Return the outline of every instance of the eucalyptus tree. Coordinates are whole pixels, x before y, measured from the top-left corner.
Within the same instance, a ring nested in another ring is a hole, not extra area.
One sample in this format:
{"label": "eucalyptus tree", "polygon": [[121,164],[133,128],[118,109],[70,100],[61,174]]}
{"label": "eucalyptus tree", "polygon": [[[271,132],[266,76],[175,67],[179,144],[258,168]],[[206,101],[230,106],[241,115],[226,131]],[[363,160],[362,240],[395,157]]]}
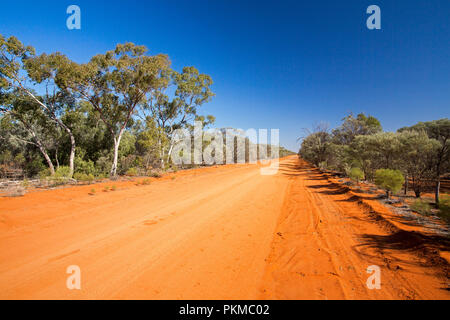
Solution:
{"label": "eucalyptus tree", "polygon": [[429,138],[439,141],[439,146],[436,150],[433,163],[434,171],[434,177],[436,182],[435,189],[435,200],[438,205],[440,201],[440,189],[441,177],[444,173],[448,173],[450,169],[450,119],[444,117],[443,119],[426,122],[421,122],[411,127],[402,128],[398,131],[412,130],[419,131],[425,131]]}
{"label": "eucalyptus tree", "polygon": [[12,99],[5,99],[4,95],[0,102],[0,113],[4,119],[7,119],[11,125],[9,126],[8,134],[11,139],[15,140],[20,144],[26,144],[36,146],[44,158],[48,166],[51,175],[55,175],[55,168],[51,158],[49,150],[58,143],[54,138],[57,134],[57,130],[40,108],[26,96],[17,91],[15,91]]}
{"label": "eucalyptus tree", "polygon": [[347,145],[353,142],[356,136],[363,135],[370,135],[382,132],[382,128],[379,120],[372,116],[367,116],[363,113],[359,113],[356,117],[351,114],[345,117],[342,124],[339,128],[333,130],[333,137],[334,143],[339,144]]}
{"label": "eucalyptus tree", "polygon": [[95,56],[88,63],[79,65],[74,64],[59,75],[58,82],[61,86],[76,94],[82,99],[89,102],[98,113],[113,137],[113,162],[110,172],[110,176],[116,176],[118,163],[119,148],[124,132],[133,120],[133,116],[137,114],[137,107],[147,102],[152,92],[161,85],[161,76],[170,66],[170,62],[167,56],[162,54],[150,56],[145,46],[137,46],[131,43],[117,45],[114,50]]}
{"label": "eucalyptus tree", "polygon": [[402,152],[400,143],[398,139],[398,134],[391,132],[381,132],[375,134],[366,136],[365,140],[368,146],[371,150],[375,151],[375,155],[374,160],[376,168],[395,169],[398,163],[399,155]]}
{"label": "eucalyptus tree", "polygon": [[[412,180],[412,187],[415,193],[416,197],[420,197],[422,190],[427,179],[432,178],[434,157],[439,149],[440,145],[437,140],[429,138],[425,131],[402,131],[398,136],[402,151],[399,155],[401,164],[400,165],[407,178]],[[405,192],[406,190],[406,184],[405,185]]]}
{"label": "eucalyptus tree", "polygon": [[331,145],[332,135],[325,131],[319,131],[311,134],[303,139],[299,153],[302,158],[313,163],[314,165],[318,166],[329,159],[331,152]]}
{"label": "eucalyptus tree", "polygon": [[[204,104],[210,101],[214,95],[211,89],[213,82],[211,76],[204,74],[200,74],[196,67],[184,67],[181,73],[171,70],[165,73],[163,77],[164,81],[160,82],[161,85],[153,92],[152,98],[147,105],[144,106],[144,114],[150,112],[150,117],[156,121],[158,127],[168,138],[159,140],[161,166],[164,167],[164,160],[170,158],[174,147],[177,142],[173,134],[176,129],[186,128],[193,131],[192,121],[200,121],[204,127],[208,126],[214,123],[215,119],[212,115],[202,116],[198,114],[198,109]],[[175,91],[172,97],[168,93],[172,87]]]}
{"label": "eucalyptus tree", "polygon": [[76,147],[76,140],[69,122],[67,124],[63,119],[64,114],[76,108],[77,104],[73,96],[65,90],[60,90],[56,80],[61,69],[65,69],[72,64],[67,57],[59,53],[55,53],[50,55],[44,54],[39,56],[27,58],[24,62],[24,67],[28,74],[29,78],[37,84],[41,84],[46,89],[42,99],[38,99],[25,89],[24,89],[32,98],[44,111],[52,121],[53,121],[65,131],[69,137],[71,146],[69,156],[69,176],[72,177],[74,172],[74,163]]}
{"label": "eucalyptus tree", "polygon": [[[62,121],[61,117],[67,105],[74,107],[74,100],[67,93],[60,90],[56,83],[56,79],[58,70],[65,67],[70,64],[68,59],[64,56],[58,53],[47,55],[35,56],[35,51],[33,47],[23,45],[17,38],[11,37],[6,40],[0,34],[0,89],[4,94],[8,94],[12,97],[18,97],[23,94],[29,97],[30,103],[34,103],[37,107],[41,108],[43,113],[57,125],[67,132],[71,141],[71,149],[69,158],[70,176],[72,176],[74,171],[75,141],[72,131],[69,126]],[[43,86],[37,89],[45,90],[45,93],[40,96],[36,94],[34,89],[38,83]],[[16,111],[15,118],[19,119]]]}

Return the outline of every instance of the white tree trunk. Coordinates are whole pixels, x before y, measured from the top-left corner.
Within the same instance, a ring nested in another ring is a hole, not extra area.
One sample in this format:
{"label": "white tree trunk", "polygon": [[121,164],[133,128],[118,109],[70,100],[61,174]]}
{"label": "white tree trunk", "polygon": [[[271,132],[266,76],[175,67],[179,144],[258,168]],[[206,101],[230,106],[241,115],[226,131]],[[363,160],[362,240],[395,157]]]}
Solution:
{"label": "white tree trunk", "polygon": [[72,178],[74,173],[74,166],[75,150],[76,146],[75,141],[75,139],[71,131],[69,130],[68,129],[69,136],[70,134],[71,144],[71,148],[69,160],[69,164],[70,170],[69,174],[70,178]]}
{"label": "white tree trunk", "polygon": [[37,141],[37,143],[36,143],[40,151],[43,155],[48,165],[50,172],[51,176],[54,176],[55,174],[55,169],[50,157],[47,152],[43,146],[40,142],[40,141],[36,139]]}
{"label": "white tree trunk", "polygon": [[110,177],[115,177],[117,174],[118,158],[119,148],[124,129],[122,129],[119,134],[118,137],[114,137],[114,155],[113,162],[110,174],[112,176]]}

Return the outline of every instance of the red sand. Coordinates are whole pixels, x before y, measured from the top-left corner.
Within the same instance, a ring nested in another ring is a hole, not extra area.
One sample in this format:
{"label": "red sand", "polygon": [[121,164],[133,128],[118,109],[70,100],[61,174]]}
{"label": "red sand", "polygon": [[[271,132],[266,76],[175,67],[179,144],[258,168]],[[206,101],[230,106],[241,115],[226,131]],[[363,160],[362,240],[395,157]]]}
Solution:
{"label": "red sand", "polygon": [[[22,198],[0,198],[0,298],[7,299],[392,299],[449,299],[445,260],[435,259],[448,253],[448,247],[438,248],[437,240],[424,236],[422,246],[411,245],[409,237],[425,234],[419,227],[406,225],[375,200],[355,201],[351,193],[342,189],[295,157],[282,160],[279,173],[274,176],[262,176],[256,165],[235,165],[179,172],[160,179],[152,179],[151,185],[137,186],[135,182],[111,182],[98,185],[73,187],[30,193]],[[81,290],[70,291],[66,287],[66,268],[77,264],[81,269]],[[368,290],[366,268],[371,265],[381,266],[382,290]],[[103,192],[104,187],[116,184],[118,190]],[[96,189],[96,195],[88,195],[92,188]]]}

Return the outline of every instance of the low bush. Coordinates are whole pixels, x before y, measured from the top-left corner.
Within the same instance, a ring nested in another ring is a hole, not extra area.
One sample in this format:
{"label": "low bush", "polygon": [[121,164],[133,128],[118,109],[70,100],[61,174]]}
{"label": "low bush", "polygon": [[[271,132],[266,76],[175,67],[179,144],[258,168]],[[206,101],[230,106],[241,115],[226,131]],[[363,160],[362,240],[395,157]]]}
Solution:
{"label": "low bush", "polygon": [[431,215],[431,207],[429,203],[423,200],[419,199],[417,200],[415,200],[414,203],[411,204],[410,207],[413,211],[418,213],[422,215],[427,215],[425,216]]}
{"label": "low bush", "polygon": [[159,178],[163,176],[162,175],[161,172],[154,170],[152,172],[151,170],[150,176],[155,178]]}
{"label": "low bush", "polygon": [[135,168],[129,168],[126,173],[127,176],[133,177],[137,176],[137,169]]}
{"label": "low bush", "polygon": [[442,196],[440,200],[439,207],[439,212],[438,214],[441,218],[449,223],[450,223],[450,196]]}
{"label": "low bush", "polygon": [[83,160],[83,158],[79,156],[78,155],[75,159],[74,163],[75,165],[75,169],[77,173],[83,173],[88,175],[90,174],[95,175],[98,173],[96,168],[94,162],[90,160],[87,161]]}
{"label": "low bush", "polygon": [[359,183],[359,181],[364,179],[364,174],[362,170],[359,168],[355,167],[351,169],[350,168],[349,175],[350,179],[351,179]]}
{"label": "low bush", "polygon": [[44,180],[48,177],[50,176],[50,170],[47,168],[39,172],[39,178],[40,180]]}
{"label": "low bush", "polygon": [[402,175],[401,171],[397,170],[385,169],[380,169],[375,172],[375,181],[376,185],[385,190],[388,200],[390,197],[390,193],[397,192],[401,189],[405,180],[403,175]]}
{"label": "low bush", "polygon": [[70,167],[66,166],[60,166],[55,172],[55,178],[71,178],[70,175]]}
{"label": "low bush", "polygon": [[95,179],[94,175],[91,174],[79,173],[78,172],[74,174],[74,179],[78,181],[85,182],[87,182],[92,183]]}

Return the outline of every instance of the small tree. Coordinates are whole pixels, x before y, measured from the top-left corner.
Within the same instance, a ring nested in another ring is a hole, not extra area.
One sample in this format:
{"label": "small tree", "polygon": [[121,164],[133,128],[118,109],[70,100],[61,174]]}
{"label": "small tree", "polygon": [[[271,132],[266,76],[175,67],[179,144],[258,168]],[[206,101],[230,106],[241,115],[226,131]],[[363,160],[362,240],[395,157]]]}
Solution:
{"label": "small tree", "polygon": [[375,174],[375,183],[386,191],[386,195],[389,200],[391,192],[397,192],[401,189],[403,184],[405,180],[403,175],[402,175],[401,171],[397,170],[385,169],[378,169]]}
{"label": "small tree", "polygon": [[349,177],[353,180],[357,182],[358,185],[361,179],[362,181],[364,178],[364,174],[362,170],[359,168],[355,167],[351,169],[349,173]]}

